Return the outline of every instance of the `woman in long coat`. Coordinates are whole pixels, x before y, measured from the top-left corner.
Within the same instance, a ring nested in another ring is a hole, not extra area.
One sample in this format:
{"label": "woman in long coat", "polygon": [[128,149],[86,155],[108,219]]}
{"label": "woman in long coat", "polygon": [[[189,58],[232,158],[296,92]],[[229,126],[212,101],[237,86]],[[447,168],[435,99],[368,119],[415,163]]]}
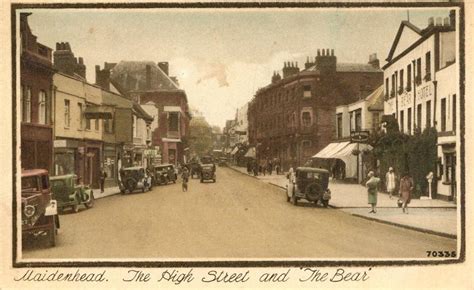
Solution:
{"label": "woman in long coat", "polygon": [[404,213],[408,214],[408,210],[407,205],[410,203],[411,199],[411,194],[414,188],[414,183],[413,178],[408,175],[408,173],[404,173],[402,178],[400,180],[400,188],[399,190],[400,198],[403,202],[402,207]]}
{"label": "woman in long coat", "polygon": [[378,186],[380,182],[379,178],[374,176],[374,172],[370,171],[368,174],[368,178],[369,178],[366,184],[368,195],[368,204],[371,204],[371,211],[368,212],[370,213],[376,213],[377,196]]}

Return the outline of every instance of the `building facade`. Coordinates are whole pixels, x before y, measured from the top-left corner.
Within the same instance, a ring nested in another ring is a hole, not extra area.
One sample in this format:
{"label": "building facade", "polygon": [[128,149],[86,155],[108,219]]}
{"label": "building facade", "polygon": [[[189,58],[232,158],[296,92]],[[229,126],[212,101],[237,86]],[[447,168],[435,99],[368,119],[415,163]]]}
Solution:
{"label": "building facade", "polygon": [[28,19],[29,13],[20,13],[20,49],[21,53],[20,58],[20,91],[19,96],[21,128],[21,168],[26,169],[31,169],[38,168],[52,170],[53,135],[52,122],[52,98],[53,76],[54,72],[52,60],[52,49],[38,42],[36,36],[32,32],[28,24]]}
{"label": "building facade", "polygon": [[152,131],[150,124],[151,136],[151,147],[159,149],[160,155],[159,157],[163,163],[177,164],[182,162],[186,162],[187,143],[189,134],[188,129],[191,116],[185,91],[179,88],[175,78],[169,76],[169,64],[166,62],[155,63],[147,61],[122,61],[111,68],[111,80],[134,101],[141,105],[145,105],[150,114],[157,116],[157,120],[156,127]]}
{"label": "building facade", "polygon": [[249,132],[249,141],[251,146],[256,146],[256,160],[279,159],[285,171],[291,166],[303,165],[307,159],[311,157],[331,142],[335,129],[334,118],[336,106],[350,103],[364,98],[383,83],[383,74],[380,68],[378,59],[371,57],[368,64],[338,63],[333,50],[324,49],[318,51],[314,61],[308,58],[304,68],[301,72],[297,63],[285,62],[281,75],[274,72],[271,83],[263,88],[259,89],[249,104],[248,112]]}
{"label": "building facade", "polygon": [[387,63],[384,67],[385,101],[384,108],[385,114],[392,115],[398,122],[400,131],[411,135],[417,130],[433,127],[438,131],[438,169],[434,177],[437,184],[437,194],[439,198],[455,200],[457,195],[457,181],[460,177],[459,168],[460,161],[459,108],[459,64],[456,60],[456,52],[459,47],[459,38],[457,34],[455,10],[452,10],[447,18],[430,18],[427,27],[422,30],[407,21],[402,22],[387,58]]}

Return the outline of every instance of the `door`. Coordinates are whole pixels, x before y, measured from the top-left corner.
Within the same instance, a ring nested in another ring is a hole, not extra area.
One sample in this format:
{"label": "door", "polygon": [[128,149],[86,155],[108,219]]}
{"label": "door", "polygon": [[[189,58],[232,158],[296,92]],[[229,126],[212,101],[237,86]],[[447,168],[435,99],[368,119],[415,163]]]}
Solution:
{"label": "door", "polygon": [[451,176],[450,177],[451,183],[450,187],[451,195],[452,200],[456,202],[457,198],[457,189],[456,170],[456,155],[455,153],[451,155],[451,168],[450,172]]}

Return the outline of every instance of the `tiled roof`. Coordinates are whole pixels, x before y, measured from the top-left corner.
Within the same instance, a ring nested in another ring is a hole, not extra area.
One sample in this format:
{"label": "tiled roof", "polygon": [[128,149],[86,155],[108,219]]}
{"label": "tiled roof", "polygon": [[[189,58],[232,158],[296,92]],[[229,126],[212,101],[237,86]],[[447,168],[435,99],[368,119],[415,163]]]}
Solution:
{"label": "tiled roof", "polygon": [[[339,72],[382,72],[382,70],[373,66],[369,64],[353,63],[337,63],[336,66],[336,71]],[[316,65],[314,65],[306,69],[301,72],[307,71],[311,71],[315,72],[319,70],[316,69]]]}
{"label": "tiled roof", "polygon": [[[127,91],[134,90],[179,90],[178,85],[158,67],[156,63],[149,61],[121,61],[111,70],[111,78]],[[150,84],[150,88],[146,88],[146,67],[148,64],[151,68],[150,73],[151,80]]]}

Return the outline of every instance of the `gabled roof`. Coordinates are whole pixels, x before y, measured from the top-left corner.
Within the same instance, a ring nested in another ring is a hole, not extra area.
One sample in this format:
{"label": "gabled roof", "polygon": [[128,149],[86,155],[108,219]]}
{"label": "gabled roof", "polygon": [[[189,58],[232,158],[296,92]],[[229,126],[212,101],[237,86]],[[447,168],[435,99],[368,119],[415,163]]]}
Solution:
{"label": "gabled roof", "polygon": [[408,21],[402,21],[400,25],[399,29],[392,44],[389,54],[386,60],[387,60],[389,63],[392,58],[403,32],[404,27],[406,27],[410,29],[416,33],[421,36],[422,34],[422,30],[417,27],[410,22]]}

